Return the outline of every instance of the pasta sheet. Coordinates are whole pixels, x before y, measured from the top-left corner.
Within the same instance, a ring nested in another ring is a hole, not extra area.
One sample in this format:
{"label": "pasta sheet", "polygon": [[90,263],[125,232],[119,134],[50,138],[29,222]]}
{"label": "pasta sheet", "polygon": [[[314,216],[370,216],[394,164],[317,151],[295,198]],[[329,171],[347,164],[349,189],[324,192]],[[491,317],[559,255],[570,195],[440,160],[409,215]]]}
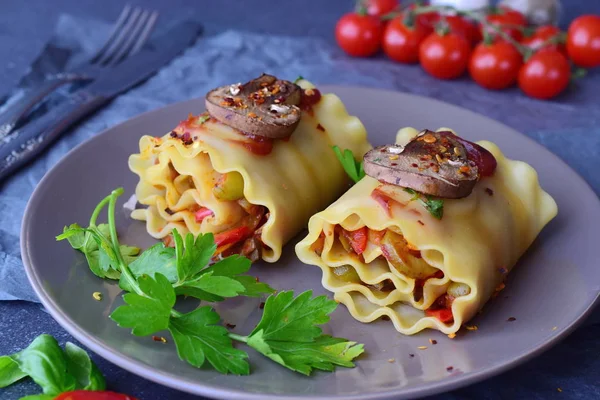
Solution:
{"label": "pasta sheet", "polygon": [[[133,218],[145,221],[149,234],[156,238],[164,238],[176,227],[180,233],[220,232],[235,224],[242,210],[236,202],[218,200],[211,192],[214,185],[213,170],[222,173],[237,171],[244,179],[244,198],[252,204],[265,206],[270,214],[262,230],[261,239],[265,246],[261,257],[268,262],[276,262],[280,257],[283,245],[305,227],[309,217],[333,202],[348,186],[348,180],[332,149],[333,144],[352,150],[357,157],[362,157],[371,147],[367,140],[366,130],[358,118],[349,115],[340,99],[333,94],[323,94],[321,100],[313,106],[312,112],[303,112],[300,123],[288,141],[276,139],[272,152],[267,155],[254,154],[238,143],[242,135],[234,129],[212,119],[192,129],[186,129],[195,140],[189,146],[168,134],[160,138],[144,135],[139,142],[140,153],[129,156],[129,167],[140,179],[136,189],[137,201],[148,208],[134,210]],[[195,205],[206,207],[215,214],[197,223],[190,208]],[[314,87],[309,81],[302,81],[298,84],[305,89]],[[179,175],[173,179],[170,169],[170,163]]]}
{"label": "pasta sheet", "polygon": [[[487,141],[476,142],[491,152],[497,160],[497,168],[493,176],[481,179],[468,197],[461,199],[444,199],[444,218],[437,220],[417,201],[411,201],[412,195],[397,187],[391,186],[393,202],[389,214],[370,194],[381,185],[376,179],[366,176],[329,207],[311,218],[308,225],[309,235],[296,245],[297,256],[305,263],[318,266],[323,270],[322,285],[334,293],[335,299],[345,305],[355,319],[367,323],[387,315],[399,332],[410,335],[427,328],[437,329],[447,334],[456,332],[462,324],[472,318],[490,298],[497,287],[547,223],[557,215],[556,201],[540,187],[536,171],[526,163],[506,158],[495,144]],[[350,232],[365,226],[375,230],[393,229],[400,232],[410,244],[420,250],[423,258],[428,264],[444,272],[443,278],[431,278],[425,281],[422,298],[415,300],[415,279],[406,277],[388,264],[379,246],[369,243],[361,258],[344,250],[334,239],[334,229],[337,224]],[[452,304],[453,322],[444,323],[432,316],[427,316],[424,311],[432,305],[438,297],[444,294],[451,282],[465,283],[471,289],[468,295],[456,298]],[[333,268],[347,265],[352,266],[360,277],[361,283],[346,282],[333,273]],[[397,134],[397,143],[405,144],[418,133],[414,128],[403,128]],[[364,285],[373,285],[386,280],[393,282],[394,290],[383,292]],[[325,245],[320,256],[310,248],[317,241],[321,232],[325,232]]]}

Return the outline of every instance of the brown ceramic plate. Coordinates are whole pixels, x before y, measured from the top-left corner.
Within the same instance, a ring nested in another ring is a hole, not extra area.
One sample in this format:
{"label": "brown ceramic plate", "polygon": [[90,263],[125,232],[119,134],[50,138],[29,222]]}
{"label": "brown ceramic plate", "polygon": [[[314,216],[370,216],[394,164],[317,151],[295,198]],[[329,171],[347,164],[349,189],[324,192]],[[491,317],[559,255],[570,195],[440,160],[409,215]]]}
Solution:
{"label": "brown ceramic plate", "polygon": [[[409,337],[397,334],[390,322],[380,321],[366,325],[353,320],[343,305],[337,309],[326,329],[330,333],[364,343],[367,350],[354,369],[339,369],[334,373],[318,373],[309,378],[290,371],[250,351],[252,374],[245,377],[225,376],[208,369],[196,369],[179,360],[172,343],[158,345],[147,338],[134,337],[106,317],[122,300],[116,284],[99,279],[88,270],[81,255],[54,239],[65,224],[87,221],[97,202],[113,189],[122,185],[126,192],[120,204],[133,193],[137,178],[127,168],[128,155],[136,151],[139,137],[144,134],[163,134],[192,112],[199,113],[203,108],[203,99],[190,100],[139,116],[104,132],[76,148],[45,176],[30,200],[23,222],[21,241],[23,259],[30,281],[46,308],[67,331],[98,354],[124,368],[151,380],[188,392],[222,399],[395,399],[419,397],[457,388],[495,375],[539,354],[566,336],[590,311],[599,298],[600,272],[594,247],[600,235],[600,225],[590,222],[600,220],[600,201],[585,182],[558,158],[536,143],[502,124],[466,110],[430,99],[406,94],[360,88],[322,87],[339,95],[351,113],[360,117],[367,128],[373,145],[393,142],[397,128],[405,126],[435,129],[444,126],[452,128],[471,141],[485,139],[496,142],[509,157],[528,161],[539,173],[541,184],[557,201],[560,214],[544,230],[510,275],[506,289],[473,321],[480,329],[461,333],[453,341],[438,332],[430,331]],[[298,262],[293,250],[294,241],[286,247],[283,258],[275,265],[256,264],[252,271],[275,288],[300,290],[313,289],[318,294],[327,293],[320,285],[320,269]],[[247,334],[259,316],[258,301],[243,299],[221,303],[217,309],[227,321],[236,324],[235,332]],[[130,220],[120,207],[117,222],[123,243],[146,246],[153,243],[142,223]],[[95,291],[103,292],[104,301],[94,301],[90,294]],[[416,350],[421,345],[429,345],[428,350]],[[437,345],[431,346],[428,339],[437,339]],[[517,321],[507,322],[508,317],[515,317]],[[445,369],[453,365],[451,374]]]}

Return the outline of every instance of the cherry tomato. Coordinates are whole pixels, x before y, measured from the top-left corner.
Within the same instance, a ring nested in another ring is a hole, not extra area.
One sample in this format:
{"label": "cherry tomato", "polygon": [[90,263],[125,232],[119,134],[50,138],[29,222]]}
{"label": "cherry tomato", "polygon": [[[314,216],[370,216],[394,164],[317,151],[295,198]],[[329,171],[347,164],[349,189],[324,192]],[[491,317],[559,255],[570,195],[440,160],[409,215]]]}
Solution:
{"label": "cherry tomato", "polygon": [[456,15],[449,15],[442,19],[440,16],[438,19],[438,24],[443,23],[443,19],[445,20],[451,32],[461,35],[471,43],[474,44],[480,39],[480,34],[479,30],[475,24],[464,18],[460,16]]}
{"label": "cherry tomato", "polygon": [[566,45],[558,43],[554,44],[549,44],[543,45],[546,41],[560,34],[561,33],[560,29],[555,26],[551,25],[541,26],[542,27],[537,28],[533,35],[529,37],[525,37],[521,42],[522,44],[535,51],[539,50],[543,48],[546,49],[550,48],[551,49],[559,50],[563,55],[567,56]]}
{"label": "cherry tomato", "polygon": [[460,35],[453,33],[442,35],[434,32],[427,37],[422,43],[419,50],[419,59],[422,66],[428,73],[440,79],[451,79],[456,78],[463,74],[467,68],[471,49],[468,41]]}
{"label": "cherry tomato", "polygon": [[567,36],[567,46],[568,54],[572,61],[578,66],[587,68],[600,66],[600,16],[594,15],[585,15],[577,18],[570,24]]}
{"label": "cherry tomato", "polygon": [[105,391],[92,391],[78,390],[60,394],[53,400],[138,400],[131,396],[126,395],[113,392]]}
{"label": "cherry tomato", "polygon": [[[527,26],[527,21],[523,14],[510,8],[500,6],[497,13],[487,15],[486,18],[487,22],[492,23],[514,39],[520,41],[523,35],[521,28]],[[488,28],[488,33],[495,38],[499,36],[494,30]]]}
{"label": "cherry tomato", "polygon": [[[418,14],[416,17],[416,23],[428,31],[429,34],[434,31],[435,25],[439,19],[439,13],[435,12],[436,11],[426,12],[427,13]],[[413,4],[408,7],[408,10],[414,10],[417,6]]]}
{"label": "cherry tomato", "polygon": [[559,94],[567,88],[570,80],[570,68],[568,60],[557,50],[549,49],[545,49],[537,52],[524,64],[519,73],[518,82],[520,89],[529,96],[540,99],[549,99]]}
{"label": "cherry tomato", "polygon": [[511,44],[503,41],[498,41],[491,44],[481,43],[475,47],[469,62],[469,72],[474,81],[484,88],[497,90],[503,89],[512,85],[517,81],[519,70],[522,64],[522,57],[518,50]]}
{"label": "cherry tomato", "polygon": [[385,15],[397,9],[399,5],[398,0],[367,0],[365,4],[367,9],[368,14],[376,17],[380,17]]}
{"label": "cherry tomato", "polygon": [[383,51],[393,60],[404,63],[415,63],[419,61],[419,46],[424,39],[428,36],[429,31],[421,25],[417,23],[412,27],[407,27],[403,22],[401,17],[390,21],[384,32],[383,39]]}
{"label": "cherry tomato", "polygon": [[247,238],[252,235],[251,229],[247,226],[244,225],[239,227],[228,230],[214,235],[214,239],[217,247],[220,247],[229,244],[236,243]]}
{"label": "cherry tomato", "polygon": [[336,25],[335,34],[338,45],[347,53],[352,56],[361,57],[367,57],[373,55],[379,50],[381,43],[382,25],[378,18],[368,15],[361,15],[354,13],[348,13],[341,18]]}

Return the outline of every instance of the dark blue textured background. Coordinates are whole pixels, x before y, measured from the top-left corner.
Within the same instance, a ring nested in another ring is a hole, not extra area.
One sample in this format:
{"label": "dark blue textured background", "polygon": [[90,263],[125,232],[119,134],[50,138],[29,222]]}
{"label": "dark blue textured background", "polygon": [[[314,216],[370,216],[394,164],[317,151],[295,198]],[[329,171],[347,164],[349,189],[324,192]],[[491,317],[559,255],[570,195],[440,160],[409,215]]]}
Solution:
{"label": "dark blue textured background", "polygon": [[[441,82],[425,77],[420,80],[420,89],[401,79],[406,67],[399,65],[383,69],[381,82],[373,82],[374,86],[383,87],[391,79],[386,73],[393,69],[396,88],[423,93],[448,100],[448,91],[456,91],[461,98],[454,102],[502,121],[535,139],[563,158],[585,178],[599,194],[600,190],[599,157],[600,143],[600,72],[594,71],[576,88],[572,89],[553,103],[534,102],[522,97],[516,89],[501,93],[487,92],[463,80],[459,82]],[[466,399],[551,399],[600,399],[600,319],[597,311],[587,323],[558,346],[532,361],[490,380],[447,394],[435,396],[435,400]],[[149,0],[132,2],[160,10],[164,19],[177,18],[182,15],[195,18],[205,23],[207,35],[213,35],[228,29],[235,29],[291,36],[315,36],[333,44],[332,30],[337,18],[352,7],[349,0],[270,1],[266,0],[173,0],[167,1]],[[13,86],[51,34],[59,12],[111,21],[117,16],[124,3],[120,1],[68,0],[31,0],[24,2],[1,0],[0,6],[0,94]],[[24,347],[40,333],[51,333],[62,343],[67,340],[75,341],[37,304],[17,301],[0,302],[0,354],[12,353]],[[107,377],[110,389],[129,393],[145,400],[164,399],[192,399],[196,397],[165,388],[137,377],[93,355],[94,359]],[[600,13],[600,0],[563,0],[564,7],[563,24],[581,13]],[[9,400],[38,391],[31,382],[24,382],[0,392],[0,398]],[[348,60],[348,65],[358,71],[377,68],[378,61]],[[294,17],[285,19],[286,14]]]}

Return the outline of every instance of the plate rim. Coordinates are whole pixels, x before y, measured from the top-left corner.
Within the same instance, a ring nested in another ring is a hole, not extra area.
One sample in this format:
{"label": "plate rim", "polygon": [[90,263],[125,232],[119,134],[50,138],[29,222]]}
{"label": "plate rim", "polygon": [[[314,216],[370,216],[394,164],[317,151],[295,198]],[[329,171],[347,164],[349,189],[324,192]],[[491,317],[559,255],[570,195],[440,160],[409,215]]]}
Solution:
{"label": "plate rim", "polygon": [[[61,327],[96,354],[116,365],[140,377],[177,390],[212,398],[225,398],[235,400],[247,399],[252,400],[282,399],[297,400],[316,399],[363,400],[408,399],[447,392],[491,378],[528,361],[558,344],[574,331],[591,313],[600,303],[600,292],[596,297],[580,315],[553,336],[531,348],[517,357],[500,364],[480,370],[446,378],[433,383],[429,382],[427,387],[402,388],[363,394],[323,396],[319,395],[305,395],[301,396],[281,394],[249,393],[244,391],[182,378],[146,364],[100,342],[96,337],[89,335],[58,306],[50,297],[40,281],[30,257],[27,242],[34,200],[40,196],[51,175],[76,152],[85,146],[90,146],[102,136],[129,123],[133,123],[146,118],[153,113],[172,108],[176,109],[187,103],[201,100],[201,98],[190,98],[149,110],[109,127],[80,143],[68,152],[46,172],[33,191],[27,203],[23,217],[20,233],[20,243],[21,257],[28,280],[43,306]],[[409,97],[415,97],[477,115],[501,125],[517,134],[543,152],[545,157],[550,157],[552,162],[557,162],[574,174],[595,197],[597,204],[600,208],[600,199],[588,182],[575,170],[557,155],[536,141],[507,125],[475,111],[433,98],[416,94],[357,85],[319,85],[324,89],[335,94],[337,90],[365,90],[377,92],[387,92]]]}

